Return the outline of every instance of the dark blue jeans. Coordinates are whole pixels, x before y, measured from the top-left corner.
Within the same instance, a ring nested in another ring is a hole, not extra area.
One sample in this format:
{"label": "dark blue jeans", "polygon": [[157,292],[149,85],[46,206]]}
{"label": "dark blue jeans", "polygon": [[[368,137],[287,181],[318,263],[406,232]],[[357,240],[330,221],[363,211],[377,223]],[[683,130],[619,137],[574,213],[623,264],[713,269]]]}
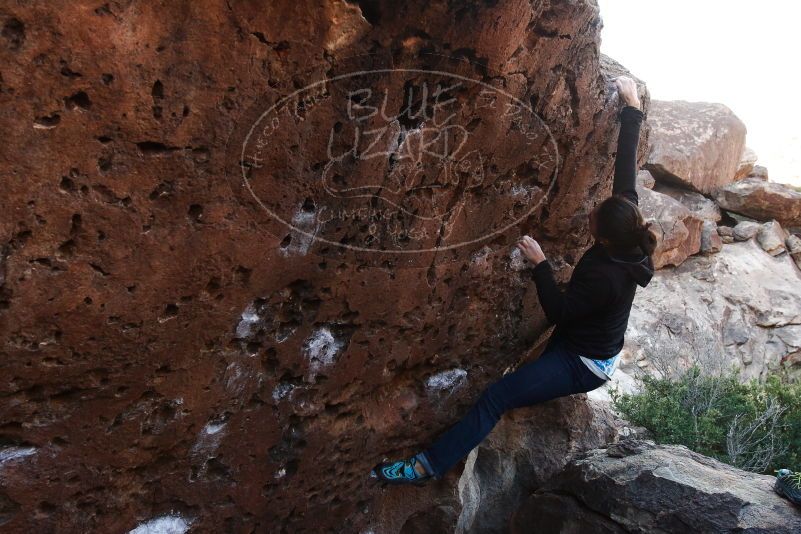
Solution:
{"label": "dark blue jeans", "polygon": [[461,420],[444,433],[435,443],[417,455],[435,479],[440,479],[488,435],[504,412],[515,408],[537,404],[559,397],[592,390],[604,384],[605,380],[596,375],[580,360],[578,355],[565,348],[559,337],[551,337],[543,353],[535,360],[504,376],[485,390],[476,403]]}

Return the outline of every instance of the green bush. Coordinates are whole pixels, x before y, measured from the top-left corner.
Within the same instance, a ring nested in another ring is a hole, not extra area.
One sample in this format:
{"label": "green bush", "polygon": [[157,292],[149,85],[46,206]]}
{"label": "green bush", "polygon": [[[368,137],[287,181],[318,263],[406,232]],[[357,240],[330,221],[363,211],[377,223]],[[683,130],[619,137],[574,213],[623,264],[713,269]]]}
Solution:
{"label": "green bush", "polygon": [[682,444],[695,451],[747,470],[772,474],[773,470],[784,467],[801,471],[801,383],[787,383],[777,376],[770,376],[763,384],[755,380],[742,384],[735,373],[723,376],[704,376],[697,367],[693,367],[678,378],[666,379],[643,376],[639,393],[633,394],[612,393],[613,404],[631,423],[647,428],[657,442],[668,444]]}

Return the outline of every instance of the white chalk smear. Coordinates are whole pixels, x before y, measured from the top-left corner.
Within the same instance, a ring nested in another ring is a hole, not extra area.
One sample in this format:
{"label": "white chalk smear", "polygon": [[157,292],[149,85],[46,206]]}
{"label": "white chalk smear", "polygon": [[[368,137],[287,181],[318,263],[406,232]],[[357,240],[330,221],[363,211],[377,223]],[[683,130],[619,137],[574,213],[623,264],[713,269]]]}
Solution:
{"label": "white chalk smear", "polygon": [[210,457],[215,453],[224,435],[225,422],[210,422],[204,426],[191,450],[192,454],[196,456],[200,454]]}
{"label": "white chalk smear", "polygon": [[514,196],[530,196],[532,192],[532,189],[526,187],[519,184],[515,184],[510,188],[510,193]]}
{"label": "white chalk smear", "polygon": [[226,391],[232,396],[237,397],[241,395],[247,384],[249,376],[247,372],[243,370],[241,365],[237,362],[231,362],[227,367],[224,375]]}
{"label": "white chalk smear", "polygon": [[336,339],[330,330],[326,327],[322,327],[315,331],[304,343],[304,350],[309,361],[311,379],[313,380],[319,370],[329,366],[334,363],[337,355],[344,345],[343,341]]}
{"label": "white chalk smear", "polygon": [[227,423],[219,421],[213,421],[206,424],[199,434],[198,438],[190,450],[190,459],[194,465],[199,465],[200,467],[196,474],[189,477],[189,482],[193,482],[195,478],[201,478],[206,475],[207,465],[209,460],[216,457],[216,453],[222,439],[225,434],[224,429]]}
{"label": "white chalk smear", "polygon": [[461,386],[467,374],[465,370],[457,368],[435,374],[429,377],[426,382],[426,388],[432,391],[451,390]]}
{"label": "white chalk smear", "polygon": [[155,518],[139,525],[130,531],[129,534],[185,534],[188,530],[191,522],[177,515],[168,515]]}
{"label": "white chalk smear", "polygon": [[301,206],[294,215],[291,222],[292,227],[297,229],[290,234],[290,242],[287,246],[283,246],[279,249],[282,254],[286,256],[293,254],[297,254],[302,256],[307,254],[320,228],[320,224],[317,220],[317,216],[315,211],[307,211]]}
{"label": "white chalk smear", "polygon": [[520,249],[515,246],[512,250],[510,254],[510,268],[514,271],[521,271],[527,267],[527,265]]}
{"label": "white chalk smear", "polygon": [[216,434],[222,430],[227,424],[223,422],[210,422],[204,427],[203,432],[208,435]]}
{"label": "white chalk smear", "polygon": [[272,395],[273,400],[277,402],[291,392],[295,386],[293,384],[282,382],[277,385],[274,389]]}
{"label": "white chalk smear", "polygon": [[34,447],[20,447],[12,446],[0,449],[0,465],[1,465],[8,461],[29,456],[35,453],[37,449]]}
{"label": "white chalk smear", "polygon": [[241,315],[241,319],[237,326],[236,332],[237,338],[247,338],[253,334],[253,327],[261,322],[261,317],[256,312],[255,306],[251,303],[246,308]]}

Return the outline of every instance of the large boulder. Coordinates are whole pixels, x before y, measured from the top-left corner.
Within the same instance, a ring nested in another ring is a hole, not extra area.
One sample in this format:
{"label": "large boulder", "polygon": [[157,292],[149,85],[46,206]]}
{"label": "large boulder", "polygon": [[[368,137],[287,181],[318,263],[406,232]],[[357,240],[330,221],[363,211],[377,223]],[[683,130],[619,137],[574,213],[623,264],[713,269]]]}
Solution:
{"label": "large boulder", "polygon": [[[725,245],[716,255],[690,257],[678,267],[659,270],[646,288],[638,291],[629,320],[621,369],[629,373],[636,373],[641,368],[664,375],[679,372],[696,363],[706,370],[716,372],[733,366],[740,370],[742,378],[763,378],[785,365],[791,365],[801,353],[801,274],[787,253],[774,257],[764,251],[755,239]],[[800,370],[796,367],[789,367],[793,374]]]}
{"label": "large boulder", "polygon": [[691,210],[679,201],[663,193],[642,187],[637,187],[639,199],[639,205],[645,220],[652,223],[652,229],[657,237],[657,246],[652,257],[655,268],[659,269],[666,266],[675,266],[680,264],[688,257],[699,252],[701,245],[701,231],[704,219]]}
{"label": "large boulder", "polygon": [[699,532],[714,534],[742,532],[789,534],[801,531],[801,510],[772,491],[775,477],[747,472],[693,452],[683,446],[657,445],[653,441],[632,439],[589,452],[570,462],[565,469],[521,504],[511,522],[510,533],[521,534],[532,532],[532,525],[536,525],[536,532],[587,532],[617,534],[640,532],[676,533]]}
{"label": "large boulder", "polygon": [[[461,473],[454,473],[450,492],[431,484],[421,488],[388,488],[384,499],[369,511],[373,532],[398,532],[406,534],[455,532],[461,534],[502,534],[507,532],[510,517],[525,497],[564,468],[571,456],[577,452],[605,446],[629,435],[640,435],[641,429],[630,428],[627,423],[614,415],[607,403],[588,400],[586,395],[580,394],[529,407],[523,407],[506,413],[486,439],[467,456]],[[399,511],[399,502],[404,503]]]}
{"label": "large boulder", "polygon": [[646,167],[656,179],[706,194],[733,181],[737,175],[744,149],[746,129],[742,121],[725,105],[714,103],[678,101],[663,101],[653,100],[649,120],[652,127],[650,150]]}
{"label": "large boulder", "polygon": [[[626,70],[599,54],[601,19],[596,2],[508,2],[345,1],[175,2],[4,2],[0,10],[2,75],[4,192],[0,197],[0,339],[2,350],[0,444],[11,449],[0,465],[0,521],[8,532],[125,532],[173,522],[201,532],[390,532],[370,512],[380,507],[402,524],[410,510],[393,492],[379,492],[367,479],[370,468],[383,458],[409,454],[447,428],[509,362],[525,357],[547,325],[531,280],[510,265],[509,250],[521,232],[537,236],[565,282],[590,241],[587,214],[610,193],[620,104],[610,79]],[[432,486],[416,513],[453,491],[461,473]],[[641,163],[647,149],[648,123],[642,127]],[[648,92],[641,88],[644,112],[649,110]]]}
{"label": "large boulder", "polygon": [[714,195],[717,202],[722,208],[762,221],[774,219],[787,227],[801,227],[801,192],[790,186],[783,184],[766,181],[756,177],[750,177],[743,180],[735,182],[717,190]]}

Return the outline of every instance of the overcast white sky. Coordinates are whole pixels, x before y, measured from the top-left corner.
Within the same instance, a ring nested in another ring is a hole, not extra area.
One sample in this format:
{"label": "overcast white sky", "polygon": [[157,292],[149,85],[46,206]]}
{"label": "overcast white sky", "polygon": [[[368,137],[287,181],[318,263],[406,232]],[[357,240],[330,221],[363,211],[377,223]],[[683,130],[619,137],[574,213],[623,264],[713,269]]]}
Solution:
{"label": "overcast white sky", "polygon": [[759,156],[758,164],[768,167],[770,181],[801,185],[801,56],[801,1],[789,0],[598,0],[604,24],[601,50],[624,65],[635,75],[646,82],[653,99],[720,102],[729,107],[745,123],[748,130],[746,142]]}

